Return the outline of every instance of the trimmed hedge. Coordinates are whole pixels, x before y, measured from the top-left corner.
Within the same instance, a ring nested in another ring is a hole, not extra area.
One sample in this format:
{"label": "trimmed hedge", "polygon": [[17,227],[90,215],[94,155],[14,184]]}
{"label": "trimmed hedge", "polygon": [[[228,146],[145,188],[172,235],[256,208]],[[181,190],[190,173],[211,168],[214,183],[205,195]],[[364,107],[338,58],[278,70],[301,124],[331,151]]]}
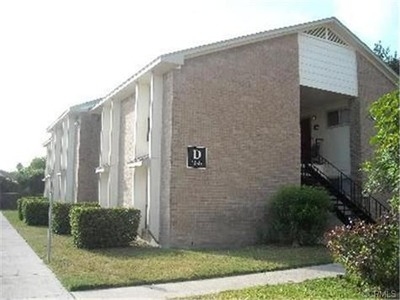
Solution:
{"label": "trimmed hedge", "polygon": [[328,213],[331,208],[331,202],[328,194],[325,189],[306,186],[284,186],[272,197],[270,214],[265,217],[270,217],[269,221],[271,225],[268,236],[269,242],[277,242],[285,244],[314,245],[318,243],[322,238],[327,226]]}
{"label": "trimmed hedge", "polygon": [[23,211],[22,209],[22,205],[25,200],[37,200],[48,201],[48,199],[44,197],[38,197],[30,196],[28,197],[24,197],[20,198],[17,200],[17,204],[18,216],[21,221],[24,219]]}
{"label": "trimmed hedge", "polygon": [[130,242],[136,238],[140,217],[140,211],[132,208],[106,208],[84,207],[75,206],[71,210],[70,214],[71,224],[71,232],[74,244],[79,248],[83,248],[92,249],[96,248],[119,247],[128,246]]}
{"label": "trimmed hedge", "polygon": [[22,210],[23,218],[26,224],[29,225],[35,225],[39,226],[43,225],[48,225],[48,218],[49,202],[45,200],[31,199],[25,199],[22,203]]}
{"label": "trimmed hedge", "polygon": [[100,207],[98,203],[92,202],[71,203],[67,203],[55,202],[53,206],[52,217],[52,231],[57,234],[71,234],[70,217],[70,212],[71,208],[76,206],[83,207]]}

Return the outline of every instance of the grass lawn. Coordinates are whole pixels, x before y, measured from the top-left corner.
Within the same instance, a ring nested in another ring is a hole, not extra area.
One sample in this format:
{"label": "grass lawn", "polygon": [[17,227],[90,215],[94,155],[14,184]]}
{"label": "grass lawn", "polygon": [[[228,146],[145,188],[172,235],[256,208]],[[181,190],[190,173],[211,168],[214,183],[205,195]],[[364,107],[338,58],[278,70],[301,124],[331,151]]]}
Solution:
{"label": "grass lawn", "polygon": [[[107,287],[127,286],[153,283],[168,282],[209,278],[291,268],[310,265],[330,263],[332,260],[327,250],[322,247],[309,247],[301,248],[266,246],[251,247],[229,250],[192,250],[152,248],[141,246],[95,250],[90,251],[76,248],[70,236],[53,235],[52,261],[49,266],[68,290],[80,290]],[[4,215],[40,257],[46,261],[47,228],[28,226],[18,219],[17,211],[3,211]]]}
{"label": "grass lawn", "polygon": [[358,299],[373,298],[372,295],[368,297],[359,290],[351,283],[343,278],[338,277],[334,278],[325,278],[321,279],[307,280],[301,283],[293,283],[261,286],[234,291],[228,291],[209,295],[187,298],[188,299],[196,300],[227,299],[329,299]]}

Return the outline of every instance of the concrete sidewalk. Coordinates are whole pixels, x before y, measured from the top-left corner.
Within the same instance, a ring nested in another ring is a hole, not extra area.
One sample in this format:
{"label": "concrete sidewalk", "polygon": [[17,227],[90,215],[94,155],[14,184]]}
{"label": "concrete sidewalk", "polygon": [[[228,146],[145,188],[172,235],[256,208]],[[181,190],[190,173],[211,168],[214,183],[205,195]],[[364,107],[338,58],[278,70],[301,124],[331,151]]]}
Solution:
{"label": "concrete sidewalk", "polygon": [[170,298],[192,296],[204,294],[216,293],[228,290],[236,290],[258,285],[275,284],[291,282],[300,282],[309,279],[328,277],[334,277],[340,274],[344,274],[344,270],[340,265],[334,264],[329,264],[325,265],[315,266],[294,269],[253,274],[212,279],[171,283],[119,288],[76,292],[71,293],[77,299],[97,299],[101,298],[114,299],[165,299]]}
{"label": "concrete sidewalk", "polygon": [[1,238],[0,248],[1,258],[0,299],[41,299],[45,298],[52,299],[74,299],[65,289],[50,270],[11,225],[0,211],[1,226],[0,230]]}

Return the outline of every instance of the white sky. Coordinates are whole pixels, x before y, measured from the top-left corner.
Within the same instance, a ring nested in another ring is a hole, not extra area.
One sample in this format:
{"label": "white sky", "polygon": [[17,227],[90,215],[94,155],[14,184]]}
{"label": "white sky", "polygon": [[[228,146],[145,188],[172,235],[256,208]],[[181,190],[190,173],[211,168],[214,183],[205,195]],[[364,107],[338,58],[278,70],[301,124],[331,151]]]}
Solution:
{"label": "white sky", "polygon": [[36,156],[46,155],[42,143],[47,139],[46,128],[69,106],[104,96],[122,82],[159,55],[169,52],[233,37],[334,16],[336,17],[370,47],[379,40],[393,51],[398,50],[399,16],[399,0],[220,0],[160,0],[132,1],[114,0],[105,1],[93,0],[0,0],[0,169],[13,171],[18,161],[26,165]]}

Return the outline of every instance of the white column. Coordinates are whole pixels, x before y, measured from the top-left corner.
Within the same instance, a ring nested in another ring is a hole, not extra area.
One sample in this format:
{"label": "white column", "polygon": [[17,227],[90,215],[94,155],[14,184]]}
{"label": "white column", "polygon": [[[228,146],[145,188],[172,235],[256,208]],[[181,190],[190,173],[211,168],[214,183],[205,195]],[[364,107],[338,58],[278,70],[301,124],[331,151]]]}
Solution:
{"label": "white column", "polygon": [[148,212],[149,228],[151,232],[157,240],[159,239],[160,219],[160,195],[161,173],[161,148],[162,126],[162,111],[163,89],[163,79],[162,75],[158,75],[152,74],[151,81],[151,86],[150,90],[151,94],[150,99],[150,124],[149,147],[150,167],[148,177],[148,189],[149,205]]}
{"label": "white column", "polygon": [[103,107],[102,114],[102,119],[101,140],[101,147],[100,164],[102,165],[109,164],[110,162],[109,158],[110,158],[110,126],[111,121],[110,114],[111,108],[109,103],[105,103]]}
{"label": "white column", "polygon": [[67,202],[74,202],[75,186],[74,177],[75,167],[74,160],[75,156],[76,130],[76,123],[75,125],[76,117],[69,116],[67,125],[67,129],[65,133],[66,135],[66,168],[65,172],[66,180],[66,193],[65,197]]}
{"label": "white column", "polygon": [[[135,104],[135,113],[134,136],[134,157],[138,157],[149,154],[149,144],[147,139],[150,93],[150,86],[146,83],[140,82],[136,84],[136,90],[135,95],[136,99]],[[144,228],[145,228],[148,215],[147,214],[147,204],[148,200],[147,189],[147,166],[135,167],[133,173],[133,206],[141,211],[141,218],[139,226],[139,231]]]}
{"label": "white column", "polygon": [[61,144],[62,132],[59,124],[57,124],[54,128],[55,143],[54,160],[54,168],[53,179],[54,193],[54,197],[56,201],[61,201],[61,189],[60,182],[58,174],[59,173],[61,172],[61,156],[62,158],[61,151],[62,151]]}
{"label": "white column", "polygon": [[62,194],[61,198],[62,198],[64,202],[70,202],[71,200],[68,196],[68,189],[70,189],[70,187],[68,181],[68,175],[70,167],[69,165],[68,158],[69,146],[70,146],[69,142],[70,122],[69,117],[65,117],[65,118],[62,123],[62,149],[61,180],[61,186],[62,186],[61,190]]}
{"label": "white column", "polygon": [[110,151],[110,172],[109,177],[109,202],[108,200],[109,207],[114,207],[118,205],[118,199],[119,195],[118,191],[119,183],[118,185],[119,165],[119,148],[120,126],[120,102],[116,100],[112,100],[111,105],[111,123],[110,132],[111,136]]}
{"label": "white column", "polygon": [[99,204],[103,207],[109,207],[109,179],[108,181],[109,174],[109,170],[107,165],[110,165],[110,140],[111,116],[110,118],[111,111],[111,107],[110,103],[106,102],[103,106],[101,116],[101,131],[100,148],[99,167],[104,169],[99,175],[98,184],[99,184],[98,191]]}

